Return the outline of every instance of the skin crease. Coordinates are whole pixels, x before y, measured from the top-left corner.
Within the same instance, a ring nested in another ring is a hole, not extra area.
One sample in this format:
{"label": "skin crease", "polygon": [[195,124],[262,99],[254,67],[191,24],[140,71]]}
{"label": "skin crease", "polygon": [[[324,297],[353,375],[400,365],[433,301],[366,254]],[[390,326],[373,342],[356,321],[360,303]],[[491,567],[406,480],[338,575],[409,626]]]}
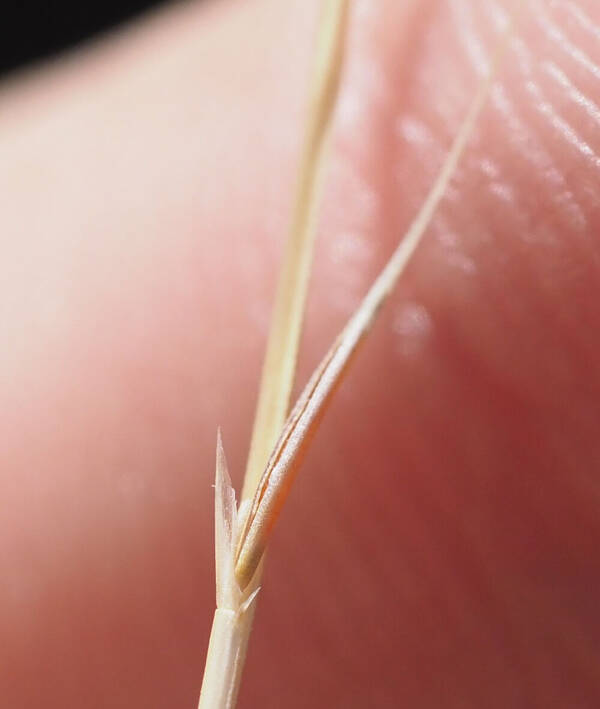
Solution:
{"label": "skin crease", "polygon": [[[0,195],[3,247],[0,373],[2,462],[0,482],[0,694],[6,707],[195,707],[214,604],[212,489],[216,427],[220,424],[234,482],[241,483],[277,267],[290,208],[318,2],[225,1],[173,7],[33,75],[16,77],[0,88]],[[359,354],[318,433],[272,540],[240,701],[240,707],[597,707],[600,701],[600,617],[597,606],[600,530],[597,350],[600,330],[598,105],[600,9],[595,0],[535,1],[523,17],[470,146],[421,248]],[[406,227],[435,176],[495,42],[503,15],[497,2],[356,0],[298,376],[302,386]]]}

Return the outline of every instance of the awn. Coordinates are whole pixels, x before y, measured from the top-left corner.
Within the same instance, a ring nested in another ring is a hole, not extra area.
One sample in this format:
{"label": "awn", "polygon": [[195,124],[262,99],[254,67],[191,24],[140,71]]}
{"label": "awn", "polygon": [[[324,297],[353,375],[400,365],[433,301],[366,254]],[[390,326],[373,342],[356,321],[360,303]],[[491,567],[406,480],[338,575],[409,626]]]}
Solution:
{"label": "awn", "polygon": [[[215,511],[217,588],[217,602],[200,700],[200,708],[223,709],[235,706],[261,573],[261,563],[270,534],[286,498],[304,453],[325,409],[359,345],[364,339],[379,310],[416,250],[455,171],[488,94],[499,55],[498,51],[488,75],[482,81],[433,187],[405,236],[355,312],[316,370],[284,424],[294,372],[308,278],[324,152],[339,80],[349,0],[329,0],[324,5],[309,123],[292,227],[278,292],[263,374],[241,506],[238,513],[219,434],[217,450]],[[508,30],[500,49],[507,46]]]}

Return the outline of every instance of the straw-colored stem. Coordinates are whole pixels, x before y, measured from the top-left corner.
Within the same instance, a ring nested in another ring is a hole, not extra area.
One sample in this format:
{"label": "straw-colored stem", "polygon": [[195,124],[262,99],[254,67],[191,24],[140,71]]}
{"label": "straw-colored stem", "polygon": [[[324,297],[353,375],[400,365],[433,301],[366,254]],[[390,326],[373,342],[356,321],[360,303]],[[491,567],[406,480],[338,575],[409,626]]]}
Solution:
{"label": "straw-colored stem", "polygon": [[241,651],[243,636],[239,621],[234,611],[225,609],[216,609],[214,616],[205,668],[202,691],[199,704],[199,709],[210,709],[234,706],[236,686],[235,680],[237,661]]}
{"label": "straw-colored stem", "polygon": [[216,593],[217,608],[214,615],[200,701],[199,709],[229,708],[235,706],[239,685],[237,681],[240,658],[245,650],[245,635],[256,592],[243,594],[235,580],[234,571],[235,550],[238,536],[237,508],[219,432],[217,443],[215,487],[215,537]]}
{"label": "straw-colored stem", "polygon": [[462,155],[487,96],[502,50],[507,47],[508,30],[489,71],[482,81],[437,178],[414,221],[358,308],[317,369],[299,398],[273,450],[244,523],[236,553],[235,574],[241,588],[245,588],[252,578],[265,550],[269,536],[286,498],[301,461],[327,404],[344,375],[354,353],[366,335],[374,319],[419,245]]}
{"label": "straw-colored stem", "polygon": [[[328,135],[340,79],[348,13],[350,0],[324,0],[311,88],[307,131],[302,156],[291,227],[283,262],[262,375],[242,498],[247,507],[252,499],[272,448],[280,433],[287,415],[296,366],[297,355],[311,264]],[[231,515],[228,523],[224,518],[230,508],[222,502],[223,496],[231,500],[233,492],[229,483],[223,483],[224,460],[219,441],[217,457],[217,481],[216,516],[217,609],[214,617],[199,705],[200,709],[228,709],[235,706],[240,684],[262,568],[258,568],[242,593],[233,575],[235,551],[239,533],[235,514]],[[232,583],[237,587],[228,586],[226,594],[221,586]],[[221,532],[225,528],[229,529],[228,535]]]}
{"label": "straw-colored stem", "polygon": [[[406,235],[354,314],[317,369],[299,399],[278,439],[293,379],[299,334],[310,259],[304,261],[307,252],[294,253],[294,237],[314,231],[314,189],[318,182],[320,155],[310,159],[313,131],[320,121],[311,122],[306,159],[299,187],[299,204],[306,204],[306,211],[297,210],[287,259],[279,292],[262,384],[239,524],[231,485],[223,483],[224,458],[219,448],[217,458],[217,578],[224,579],[225,590],[217,585],[218,606],[226,597],[234,612],[233,616],[225,615],[217,609],[205,675],[205,685],[213,681],[220,686],[203,686],[200,707],[232,707],[235,703],[253,617],[254,603],[261,574],[261,562],[269,535],[286,497],[303,452],[316,428],[326,405],[341,380],[354,353],[368,331],[377,313],[417,248],[458,164],[489,90],[500,55],[507,45],[510,34],[508,29],[489,74],[482,82],[433,187]],[[314,181],[305,182],[307,165],[312,165]],[[292,328],[281,313],[296,316]],[[263,470],[273,443],[274,447],[263,473],[257,476],[257,470]],[[324,115],[329,115],[333,103],[331,99]],[[297,278],[289,291],[289,278]],[[345,3],[331,3],[340,10]],[[303,294],[299,303],[295,288]],[[303,247],[310,252],[310,239]],[[259,482],[252,494],[255,478]],[[219,663],[225,665],[218,671]]]}
{"label": "straw-colored stem", "polygon": [[297,355],[312,260],[312,254],[326,153],[327,140],[341,73],[349,0],[327,0],[323,5],[313,78],[310,88],[308,123],[296,192],[293,216],[280,275],[259,391],[259,395],[241,501],[252,499],[270,453],[281,431],[288,412],[291,392],[294,380]]}

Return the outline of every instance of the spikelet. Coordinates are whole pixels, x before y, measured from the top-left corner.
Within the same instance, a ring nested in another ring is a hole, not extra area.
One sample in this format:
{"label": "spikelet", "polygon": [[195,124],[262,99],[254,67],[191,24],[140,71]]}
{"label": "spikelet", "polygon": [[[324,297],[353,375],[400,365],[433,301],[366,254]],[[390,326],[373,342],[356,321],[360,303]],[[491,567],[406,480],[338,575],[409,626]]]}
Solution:
{"label": "spikelet", "polygon": [[[313,104],[289,248],[280,285],[262,381],[241,507],[237,510],[219,434],[217,448],[215,523],[217,578],[217,603],[200,701],[201,709],[228,709],[235,705],[261,572],[261,563],[271,531],[284,503],[304,453],[328,403],[343,377],[358,346],[368,333],[374,319],[417,249],[457,167],[489,92],[498,63],[511,35],[509,24],[487,75],[482,81],[433,186],[409,229],[362,302],[315,371],[284,424],[283,420],[293,380],[314,232],[315,206],[323,157],[322,153],[339,75],[347,1],[331,0],[326,5],[323,23],[324,56],[319,52],[319,69],[317,85],[321,87]],[[265,470],[257,476],[260,463]]]}

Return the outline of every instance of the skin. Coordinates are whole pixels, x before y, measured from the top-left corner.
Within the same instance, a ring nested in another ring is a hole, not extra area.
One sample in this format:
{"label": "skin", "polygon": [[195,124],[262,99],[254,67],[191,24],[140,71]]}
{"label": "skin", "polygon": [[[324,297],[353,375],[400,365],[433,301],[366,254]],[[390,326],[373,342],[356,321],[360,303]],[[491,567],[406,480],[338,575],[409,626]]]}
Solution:
{"label": "skin", "polygon": [[[220,424],[234,482],[241,483],[275,279],[291,201],[318,2],[265,0],[216,1],[166,10],[57,63],[8,81],[0,91],[0,192],[3,248],[0,374],[2,462],[0,484],[0,690],[5,707],[195,707],[214,604],[212,517],[215,433]],[[273,537],[241,697],[241,707],[597,707],[600,702],[600,617],[598,606],[600,523],[598,414],[600,321],[598,161],[598,32],[580,22],[583,13],[600,28],[597,0],[557,0],[527,12],[458,174],[405,278],[387,304],[326,415]],[[356,0],[299,370],[303,384],[399,239],[430,185],[475,89],[478,53],[494,46],[491,2],[413,2]]]}

